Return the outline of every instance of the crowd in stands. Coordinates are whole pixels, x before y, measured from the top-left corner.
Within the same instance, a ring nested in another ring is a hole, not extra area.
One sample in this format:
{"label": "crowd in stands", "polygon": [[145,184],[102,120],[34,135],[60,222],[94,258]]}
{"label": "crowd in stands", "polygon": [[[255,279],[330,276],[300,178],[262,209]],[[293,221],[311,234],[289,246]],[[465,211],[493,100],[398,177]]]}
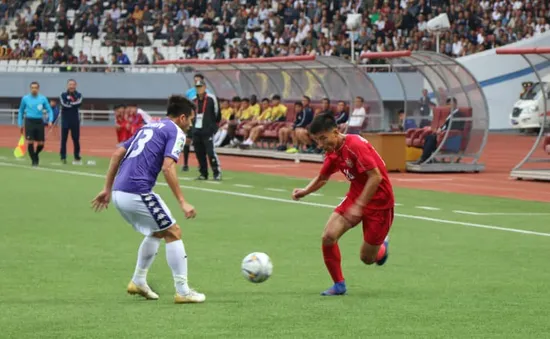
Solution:
{"label": "crowd in stands", "polygon": [[[418,50],[436,50],[435,36],[427,31],[427,21],[441,13],[448,13],[452,28],[440,38],[440,52],[455,57],[463,56],[507,44],[548,31],[550,12],[547,1],[513,0],[271,0],[185,0],[165,1],[159,0],[118,2],[43,0],[34,11],[23,0],[0,0],[0,59],[34,58],[49,64],[148,64],[166,58],[157,50],[146,56],[142,51],[132,61],[120,51],[122,47],[143,47],[155,45],[155,40],[162,40],[162,46],[178,46],[185,58],[207,57],[216,59],[269,57],[295,55],[315,55],[351,57],[351,41],[345,24],[348,13],[361,13],[363,18],[359,30],[352,35],[357,53],[363,55],[373,51]],[[77,32],[94,39],[101,39],[101,45],[113,47],[113,54],[109,61],[90,50],[90,55],[85,55],[66,44],[45,45],[42,32],[54,32],[62,39],[72,39]],[[15,20],[15,31],[8,31],[6,24]]]}

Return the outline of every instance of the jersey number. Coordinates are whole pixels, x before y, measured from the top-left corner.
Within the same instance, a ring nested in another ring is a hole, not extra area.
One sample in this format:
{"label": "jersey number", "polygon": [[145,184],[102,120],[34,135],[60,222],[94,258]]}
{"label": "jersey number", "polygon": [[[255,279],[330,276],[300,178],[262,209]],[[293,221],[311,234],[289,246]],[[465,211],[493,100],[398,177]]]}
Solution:
{"label": "jersey number", "polygon": [[132,158],[137,156],[144,150],[146,143],[150,141],[154,134],[153,130],[149,129],[141,129],[135,137],[134,140],[130,146],[127,153],[126,158]]}

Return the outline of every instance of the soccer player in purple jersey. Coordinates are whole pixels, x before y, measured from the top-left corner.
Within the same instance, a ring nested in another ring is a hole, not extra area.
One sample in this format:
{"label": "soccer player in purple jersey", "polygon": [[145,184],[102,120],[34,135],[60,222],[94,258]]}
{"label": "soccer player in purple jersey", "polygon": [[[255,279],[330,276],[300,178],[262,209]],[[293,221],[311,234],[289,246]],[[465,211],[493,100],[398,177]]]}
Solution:
{"label": "soccer player in purple jersey", "polygon": [[152,191],[158,175],[162,171],[167,183],[187,218],[194,218],[196,214],[194,207],[185,200],[179,185],[176,168],[176,164],[186,140],[184,131],[188,130],[194,117],[194,104],[182,96],[171,96],[168,101],[167,118],[145,125],[130,139],[122,143],[112,156],[103,189],[92,202],[93,207],[97,212],[107,207],[112,197],[113,203],[124,219],[137,231],[145,236],[138,251],[138,256],[135,271],[127,289],[128,293],[140,295],[147,299],[156,300],[160,297],[147,285],[147,273],[156,255],[162,239],[166,241],[166,256],[168,264],[172,270],[176,292],[175,303],[203,303],[206,296],[189,288],[187,274],[187,257],[181,237],[181,231],[170,211],[160,196]]}

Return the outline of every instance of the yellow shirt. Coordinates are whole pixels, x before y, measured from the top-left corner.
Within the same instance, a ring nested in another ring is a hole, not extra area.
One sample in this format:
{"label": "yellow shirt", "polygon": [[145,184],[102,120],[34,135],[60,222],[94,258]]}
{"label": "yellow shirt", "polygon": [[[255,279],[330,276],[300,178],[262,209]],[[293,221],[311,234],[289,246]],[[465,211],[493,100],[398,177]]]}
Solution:
{"label": "yellow shirt", "polygon": [[272,109],[270,108],[268,108],[262,112],[258,119],[261,121],[272,121]]}
{"label": "yellow shirt", "polygon": [[273,121],[281,120],[282,119],[286,117],[287,109],[288,108],[284,105],[280,104],[270,109],[272,110],[271,119]]}
{"label": "yellow shirt", "polygon": [[230,120],[231,116],[235,113],[234,112],[233,108],[229,107],[230,108],[222,109],[221,111],[222,119],[226,120]]}
{"label": "yellow shirt", "polygon": [[244,120],[250,120],[253,118],[258,116],[259,115],[259,111],[257,112],[256,113],[252,106],[249,106],[249,107],[241,111],[241,113],[239,117],[239,119]]}
{"label": "yellow shirt", "polygon": [[33,54],[33,58],[36,59],[41,59],[43,56],[45,51],[43,50],[45,49],[40,48],[39,49],[35,49]]}
{"label": "yellow shirt", "polygon": [[259,104],[255,104],[255,105],[250,106],[251,109],[253,113],[252,113],[254,117],[258,117],[260,115],[261,109],[260,105]]}

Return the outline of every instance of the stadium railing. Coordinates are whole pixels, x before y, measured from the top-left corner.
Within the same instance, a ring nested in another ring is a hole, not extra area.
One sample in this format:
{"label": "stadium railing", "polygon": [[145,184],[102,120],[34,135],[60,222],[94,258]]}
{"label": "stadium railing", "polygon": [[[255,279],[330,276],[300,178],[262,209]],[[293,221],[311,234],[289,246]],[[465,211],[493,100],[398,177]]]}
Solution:
{"label": "stadium railing", "polygon": [[[107,110],[80,110],[81,121],[81,125],[109,125],[114,123],[114,112]],[[18,111],[17,107],[12,109],[0,109],[0,124],[7,124],[16,125],[18,117]],[[165,112],[157,111],[147,111],[147,113],[153,117],[161,117],[165,115]]]}
{"label": "stadium railing", "polygon": [[[144,73],[177,73],[180,69],[175,65],[170,64],[166,65],[112,65],[90,64],[43,64],[39,61],[35,60],[0,60],[0,73],[6,72],[17,73],[56,73],[65,72],[69,73],[74,72],[96,72],[101,73],[105,72]],[[394,72],[398,70],[402,72],[406,71],[405,65],[375,64],[361,64],[357,67],[367,72]]]}

